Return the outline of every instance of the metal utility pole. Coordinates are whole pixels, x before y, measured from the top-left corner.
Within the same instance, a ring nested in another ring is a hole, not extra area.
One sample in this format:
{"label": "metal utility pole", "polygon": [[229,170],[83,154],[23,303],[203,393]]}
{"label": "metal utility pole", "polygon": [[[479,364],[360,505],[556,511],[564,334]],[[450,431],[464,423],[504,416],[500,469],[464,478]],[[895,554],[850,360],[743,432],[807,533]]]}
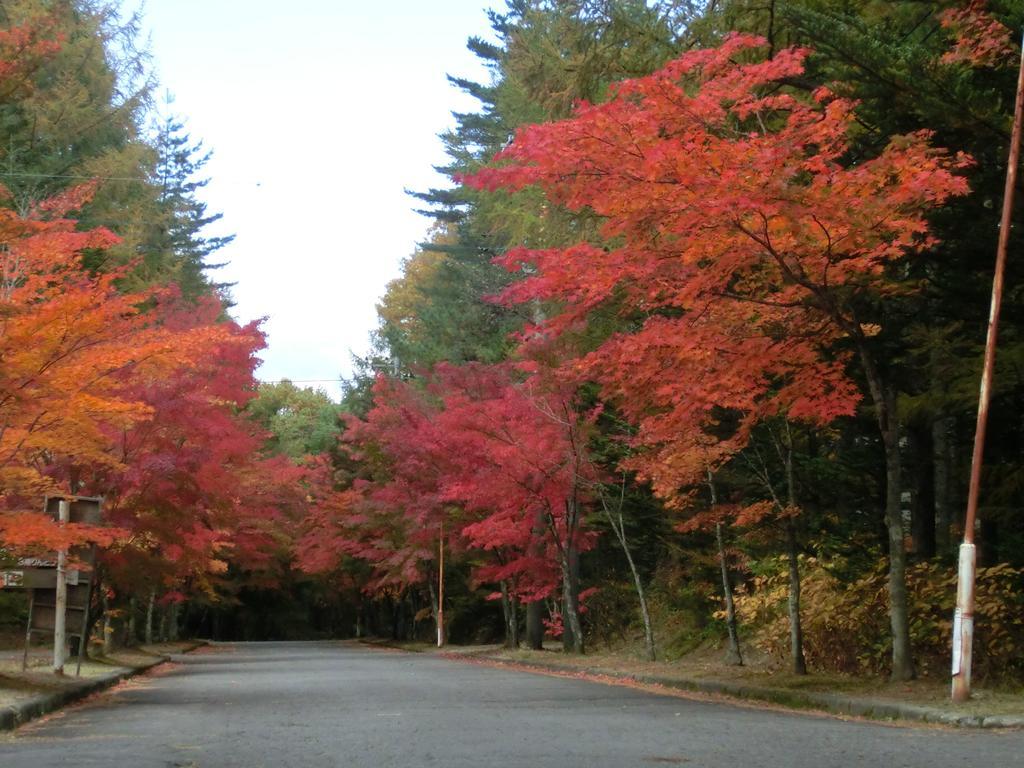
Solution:
{"label": "metal utility pole", "polygon": [[444,525],[442,520],[440,524],[439,539],[439,564],[438,587],[437,628],[437,647],[443,647],[445,644],[444,629]]}
{"label": "metal utility pole", "polygon": [[979,403],[963,541],[959,553],[957,601],[954,618],[952,660],[952,701],[963,702],[970,698],[973,639],[973,616],[975,597],[975,577],[976,553],[974,538],[988,411],[991,395],[1006,260],[1011,228],[1019,158],[1021,132],[1024,113],[1024,42],[1022,42],[1022,55],[1019,69],[1014,114],[994,277],[983,370],[980,387]]}
{"label": "metal utility pole", "polygon": [[[57,555],[54,627],[53,672],[58,675],[63,675],[66,651],[67,582],[66,568],[67,564],[67,549],[59,549]],[[59,525],[62,529],[70,522],[70,501],[63,499],[59,501],[58,516]]]}

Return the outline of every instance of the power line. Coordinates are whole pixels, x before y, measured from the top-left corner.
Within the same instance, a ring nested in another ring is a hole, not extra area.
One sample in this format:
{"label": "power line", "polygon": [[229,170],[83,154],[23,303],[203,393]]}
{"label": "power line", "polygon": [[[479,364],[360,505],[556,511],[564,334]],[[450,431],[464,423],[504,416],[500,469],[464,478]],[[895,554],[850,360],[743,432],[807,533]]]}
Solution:
{"label": "power line", "polygon": [[340,376],[328,379],[296,379],[284,378],[276,380],[266,380],[260,379],[258,383],[265,384],[278,384],[287,382],[288,383],[298,384],[303,383],[335,383],[343,381],[343,377]]}
{"label": "power line", "polygon": [[70,180],[101,180],[124,181],[151,181],[149,178],[141,176],[106,176],[63,174],[50,174],[23,172],[6,172],[0,171],[0,176],[11,178],[65,179]]}
{"label": "power line", "polygon": [[[50,174],[23,172],[6,172],[0,171],[0,177],[14,178],[53,179],[89,181],[134,181],[158,184],[158,181],[144,176],[110,176],[63,174]],[[261,187],[262,181],[238,181],[226,180],[221,177],[216,177],[217,181],[230,184]],[[208,182],[215,180],[211,178]]]}

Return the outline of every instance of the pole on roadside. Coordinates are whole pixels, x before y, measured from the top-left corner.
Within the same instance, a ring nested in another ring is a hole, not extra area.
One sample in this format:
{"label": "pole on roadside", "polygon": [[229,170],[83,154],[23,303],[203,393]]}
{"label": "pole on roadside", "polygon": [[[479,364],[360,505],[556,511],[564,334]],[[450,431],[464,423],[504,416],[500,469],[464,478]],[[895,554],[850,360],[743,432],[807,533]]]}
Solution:
{"label": "pole on roadside", "polygon": [[992,296],[979,398],[977,422],[973,449],[970,482],[963,540],[959,554],[957,599],[953,628],[952,669],[952,700],[957,703],[970,699],[974,620],[976,553],[974,533],[980,487],[984,445],[992,386],[1005,270],[1017,179],[1022,123],[1024,116],[1024,41],[1022,41],[1022,53],[1018,76],[1013,123],[992,292]]}
{"label": "pole on roadside", "polygon": [[439,533],[439,560],[438,589],[437,626],[437,647],[443,647],[445,644],[444,629],[444,524],[442,519],[440,524]]}
{"label": "pole on roadside", "polygon": [[[55,602],[53,661],[53,672],[57,675],[63,675],[66,652],[67,581],[67,549],[59,549],[57,555]],[[70,521],[70,502],[65,499],[61,499],[58,506],[58,521],[62,530]]]}

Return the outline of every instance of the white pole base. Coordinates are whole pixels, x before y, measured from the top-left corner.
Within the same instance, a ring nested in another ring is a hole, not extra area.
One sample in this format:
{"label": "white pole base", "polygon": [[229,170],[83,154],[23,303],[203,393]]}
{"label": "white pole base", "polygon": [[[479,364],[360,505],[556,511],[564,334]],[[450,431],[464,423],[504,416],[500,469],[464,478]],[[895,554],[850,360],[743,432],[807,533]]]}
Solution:
{"label": "white pole base", "polygon": [[953,624],[952,646],[952,687],[951,694],[953,702],[964,702],[970,699],[974,619],[976,548],[973,543],[964,542],[960,547],[959,554],[957,601]]}

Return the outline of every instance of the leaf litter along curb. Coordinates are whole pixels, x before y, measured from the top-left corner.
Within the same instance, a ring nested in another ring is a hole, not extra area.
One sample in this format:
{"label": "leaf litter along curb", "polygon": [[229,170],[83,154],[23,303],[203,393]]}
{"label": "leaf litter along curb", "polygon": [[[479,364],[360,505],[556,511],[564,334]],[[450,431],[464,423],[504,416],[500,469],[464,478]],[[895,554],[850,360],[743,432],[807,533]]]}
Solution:
{"label": "leaf litter along curb", "polygon": [[[129,687],[145,686],[153,682],[153,678],[166,675],[178,669],[182,665],[172,660],[171,654],[186,654],[205,647],[205,641],[192,641],[150,646],[167,652],[157,653],[143,648],[125,649],[127,656],[146,657],[142,663],[112,666],[113,670],[105,675],[88,678],[76,678],[66,677],[60,680],[57,688],[36,688],[36,696],[13,702],[5,707],[14,713],[15,721],[0,720],[0,739],[22,733],[28,726],[47,721],[56,715],[62,715],[72,709],[95,702],[98,698],[111,694],[117,694]],[[90,663],[96,664],[110,663],[98,658]]]}
{"label": "leaf litter along curb", "polygon": [[[946,693],[945,684],[931,691],[912,690],[906,682],[898,685],[904,695],[893,697],[890,685],[864,688],[872,681],[865,679],[843,679],[823,674],[796,678],[800,685],[787,684],[787,677],[757,675],[754,667],[726,666],[709,675],[707,665],[686,669],[677,663],[643,662],[613,653],[594,652],[584,657],[566,656],[546,648],[546,658],[537,658],[522,649],[516,652],[494,644],[445,646],[444,650],[423,642],[407,643],[365,638],[355,642],[365,647],[394,652],[423,653],[457,659],[477,660],[505,666],[522,666],[530,671],[574,677],[578,672],[602,680],[607,677],[618,683],[662,686],[672,695],[682,693],[728,703],[748,702],[755,707],[782,711],[819,712],[834,717],[882,722],[904,721],[910,723],[1007,731],[1024,729],[1024,701],[1017,695],[992,691],[979,691],[968,706],[950,707],[945,697],[940,702],[934,699],[936,689]],[[930,681],[919,679],[918,684],[925,685]],[[862,686],[852,689],[851,684]]]}
{"label": "leaf litter along curb", "polygon": [[[928,728],[961,731],[965,729],[1004,732],[1012,732],[1024,729],[1024,718],[1010,718],[1013,722],[1004,725],[1002,716],[960,716],[950,713],[951,720],[935,719],[943,713],[912,705],[901,712],[883,710],[902,704],[898,702],[865,698],[837,696],[837,706],[859,706],[866,710],[862,713],[833,710],[812,700],[799,700],[799,692],[782,689],[753,689],[751,694],[698,690],[677,686],[669,682],[663,683],[638,679],[627,672],[619,675],[583,669],[576,670],[551,666],[544,664],[501,659],[480,654],[470,654],[435,650],[434,655],[450,660],[555,677],[560,677],[630,688],[654,694],[783,714],[801,715],[906,728]],[[765,694],[797,694],[789,704],[760,697]],[[680,679],[677,685],[684,686],[693,681]]]}
{"label": "leaf litter along curb", "polygon": [[124,678],[112,686],[94,691],[81,698],[52,711],[26,722],[4,735],[10,738],[25,736],[53,721],[62,719],[71,713],[102,703],[109,698],[118,696],[129,690],[147,687],[153,683],[152,677],[165,675],[181,665],[172,662],[163,662],[142,670],[134,676]]}
{"label": "leaf litter along curb", "polygon": [[870,722],[883,725],[918,726],[925,725],[948,729],[945,725],[933,723],[910,723],[895,721],[879,721],[812,708],[793,708],[767,702],[737,698],[730,695],[682,689],[660,683],[646,682],[627,677],[621,677],[583,670],[558,669],[540,665],[464,654],[443,652],[435,655],[445,659],[482,666],[577,680],[632,689],[663,696],[738,707],[754,710],[775,712],[780,714],[803,715],[856,722]]}

